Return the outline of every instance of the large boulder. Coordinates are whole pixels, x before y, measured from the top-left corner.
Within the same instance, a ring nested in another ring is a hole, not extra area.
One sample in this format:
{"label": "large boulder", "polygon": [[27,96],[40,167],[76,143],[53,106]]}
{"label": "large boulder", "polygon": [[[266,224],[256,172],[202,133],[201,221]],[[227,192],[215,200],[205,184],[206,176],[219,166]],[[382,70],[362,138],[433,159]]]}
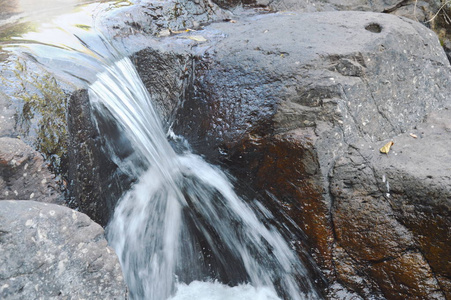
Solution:
{"label": "large boulder", "polygon": [[[418,212],[402,216],[416,225],[396,227],[396,223],[408,224],[405,218],[393,220],[386,216],[390,211],[386,204],[371,203],[375,208],[358,217],[369,228],[382,213],[385,219],[377,230],[394,230],[393,239],[400,238],[396,245],[362,234],[353,234],[346,221],[340,223],[343,227],[338,229],[334,220],[346,220],[343,214],[335,216],[340,210],[331,189],[329,175],[338,170],[335,162],[346,156],[350,149],[362,144],[381,145],[395,136],[400,136],[422,123],[431,112],[440,110],[450,105],[449,97],[451,90],[449,64],[436,35],[418,22],[385,14],[358,12],[328,12],[307,14],[283,13],[238,19],[233,23],[216,23],[201,33],[208,41],[191,46],[197,55],[194,66],[193,85],[175,124],[177,131],[187,136],[194,148],[212,160],[224,164],[239,178],[250,181],[252,189],[263,192],[269,206],[275,197],[308,237],[311,252],[330,280],[338,280],[364,297],[371,295],[396,299],[393,295],[410,296],[418,299],[427,295],[438,298],[443,297],[448,283],[435,279],[442,276],[446,278],[421,251],[425,248],[415,241],[420,240],[420,231],[429,227],[425,222],[423,229],[412,229],[419,224],[412,219]],[[365,240],[372,245],[357,253],[351,251],[350,244],[365,245]],[[342,275],[345,271],[349,271],[360,286],[353,284]],[[350,260],[367,266],[365,273],[357,266],[351,271]],[[404,282],[411,280],[413,289],[407,294]],[[433,222],[443,222],[443,218],[432,214]],[[440,254],[450,250],[444,242]],[[377,253],[376,257],[365,256],[366,251]],[[368,267],[370,263],[380,263],[379,267]],[[346,213],[355,212],[350,204]],[[435,239],[446,236],[438,232]],[[351,235],[354,240],[343,244]],[[274,203],[274,209],[281,206]]]}
{"label": "large boulder", "polygon": [[118,259],[113,250],[107,245],[102,228],[83,214],[62,206],[32,201],[0,201],[0,250],[2,254],[0,258],[0,298],[6,299],[127,299],[127,293]]}

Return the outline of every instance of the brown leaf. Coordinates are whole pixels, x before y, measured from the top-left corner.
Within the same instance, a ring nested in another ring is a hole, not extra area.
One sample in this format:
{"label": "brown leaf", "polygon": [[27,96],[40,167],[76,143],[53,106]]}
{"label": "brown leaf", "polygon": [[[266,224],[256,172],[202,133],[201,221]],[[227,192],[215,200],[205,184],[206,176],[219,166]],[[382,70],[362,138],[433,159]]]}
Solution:
{"label": "brown leaf", "polygon": [[390,150],[391,146],[395,145],[394,144],[394,142],[392,141],[390,141],[381,148],[380,147],[380,152],[383,153],[388,154]]}

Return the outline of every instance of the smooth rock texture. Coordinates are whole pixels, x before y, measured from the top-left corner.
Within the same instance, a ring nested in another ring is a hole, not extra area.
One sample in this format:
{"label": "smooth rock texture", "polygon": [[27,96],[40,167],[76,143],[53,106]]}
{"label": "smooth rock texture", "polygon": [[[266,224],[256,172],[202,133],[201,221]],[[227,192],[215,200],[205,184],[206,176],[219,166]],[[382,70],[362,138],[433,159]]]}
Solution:
{"label": "smooth rock texture", "polygon": [[127,293],[118,259],[112,249],[108,247],[104,235],[103,229],[85,215],[62,206],[31,201],[0,201],[0,298],[5,299],[127,299]]}
{"label": "smooth rock texture", "polygon": [[331,11],[367,11],[392,14],[406,17],[423,22],[430,20],[443,4],[440,0],[413,1],[397,0],[352,0],[348,1],[332,0],[275,0],[270,2],[266,5],[273,10],[284,10],[308,12]]}
{"label": "smooth rock texture", "polygon": [[22,199],[61,204],[65,201],[54,179],[55,176],[50,172],[41,154],[37,152],[27,145],[20,139],[7,137],[0,137],[0,200],[11,199]]}

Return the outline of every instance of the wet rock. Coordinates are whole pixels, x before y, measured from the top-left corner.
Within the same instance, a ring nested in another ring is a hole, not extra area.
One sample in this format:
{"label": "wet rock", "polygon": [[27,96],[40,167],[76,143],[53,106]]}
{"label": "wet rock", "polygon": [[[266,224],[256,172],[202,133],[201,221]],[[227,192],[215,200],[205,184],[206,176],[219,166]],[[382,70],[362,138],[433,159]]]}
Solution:
{"label": "wet rock", "polygon": [[[418,214],[401,219],[399,212],[380,190],[373,166],[365,166],[365,159],[352,156],[352,168],[339,168],[350,163],[348,153],[361,144],[374,146],[420,125],[428,115],[449,105],[450,71],[448,62],[436,35],[419,23],[389,15],[359,12],[328,12],[309,14],[284,13],[239,19],[234,23],[215,23],[202,33],[217,32],[216,38],[209,38],[210,47],[198,56],[195,63],[193,87],[179,115],[175,128],[189,139],[194,148],[212,160],[226,165],[236,177],[251,182],[252,189],[263,192],[267,204],[277,210],[280,206],[274,203],[274,196],[280,201],[286,212],[308,236],[308,244],[324,273],[332,281],[338,279],[348,288],[364,297],[390,298],[390,294],[418,297],[443,294],[449,284],[440,282],[446,275],[435,270],[419,242],[419,228],[429,228],[426,223],[407,226],[407,220],[420,220]],[[336,180],[343,188],[357,187],[339,200],[337,191],[331,189],[329,180]],[[410,295],[404,291],[402,278],[412,278],[418,288]],[[438,241],[447,234],[438,230],[434,249],[449,249]],[[437,214],[429,214],[423,220],[433,220],[448,229]],[[413,261],[411,270],[403,269],[406,261]],[[380,278],[389,268],[392,277],[385,279]],[[386,280],[390,281],[394,289],[389,295]],[[431,183],[421,187],[431,190]],[[405,165],[409,166],[413,163],[406,160]],[[445,253],[436,254],[443,259]],[[401,176],[396,181],[404,182]]]}
{"label": "wet rock", "polygon": [[407,253],[391,260],[373,264],[370,269],[371,276],[376,279],[383,293],[387,299],[446,299],[437,282],[429,266],[423,256],[419,253]]}
{"label": "wet rock", "polygon": [[[106,139],[122,138],[110,120],[100,120],[96,125],[86,93],[77,91],[75,86],[80,86],[80,82],[76,79],[69,85],[61,78],[36,66],[36,61],[27,57],[19,58],[11,54],[7,61],[0,66],[0,75],[7,91],[2,90],[0,94],[0,106],[2,113],[0,120],[0,136],[20,136],[28,144],[40,151],[52,166],[52,171],[61,177],[62,187],[66,186],[67,201],[70,206],[88,214],[91,218],[103,225],[107,223],[117,200],[133,179],[121,172],[117,166],[119,159],[132,155],[126,141],[120,140],[121,145],[113,149]],[[207,1],[140,1],[134,4],[112,4],[110,9],[99,13],[98,30],[104,32],[123,53],[133,53],[154,42],[164,29],[171,36],[177,35],[185,29],[198,29],[211,22],[229,17],[230,13]],[[183,92],[177,93],[179,82],[185,83],[186,79],[177,77],[177,72],[191,70],[191,66],[181,64],[174,74],[170,72],[176,63],[186,58],[175,55],[174,60],[164,65],[160,59],[149,54],[136,57],[137,66],[144,64],[151,64],[161,71],[169,71],[166,77],[143,76],[144,80],[155,86],[151,91],[152,96],[162,103],[160,107],[164,118],[174,118],[171,114]],[[69,73],[77,74],[87,80],[93,79],[93,75],[75,66]],[[55,74],[59,74],[60,69],[67,69],[67,62],[60,62],[56,59],[51,62],[43,60],[55,67]],[[107,157],[112,153],[117,156],[116,160]],[[166,109],[164,105],[173,106]],[[85,40],[89,44],[91,39]]]}
{"label": "wet rock", "polygon": [[[136,169],[141,165],[141,161],[136,161],[134,150],[130,148],[131,143],[123,135],[112,117],[102,116],[92,109],[87,90],[77,90],[70,98],[68,109],[68,130],[69,134],[68,161],[68,178],[70,183],[68,187],[70,195],[69,205],[86,214],[101,225],[106,226],[113,212],[117,201],[136,178],[131,176],[127,166],[133,165]],[[149,88],[149,92],[168,128],[170,127],[173,121],[175,112],[182,102],[192,69],[192,60],[189,55],[181,53],[165,53],[149,48],[137,52],[131,58],[140,74],[143,81]]]}
{"label": "wet rock", "polygon": [[425,122],[412,131],[395,137],[392,151],[387,155],[379,153],[379,146],[384,143],[372,144],[360,144],[350,147],[346,155],[336,162],[331,180],[331,190],[334,197],[332,216],[337,236],[337,242],[355,261],[350,268],[366,275],[375,281],[384,295],[390,299],[446,299],[449,295],[449,278],[451,246],[451,218],[451,196],[449,170],[451,123],[451,112],[447,109],[440,112],[431,113]]}
{"label": "wet rock", "polygon": [[[68,188],[70,197],[69,202],[70,206],[78,209],[100,224],[106,226],[113,212],[117,201],[133,179],[129,177],[121,171],[109,154],[119,155],[119,159],[123,159],[131,152],[126,141],[121,142],[121,137],[117,128],[111,120],[98,119],[98,123],[96,123],[89,99],[87,90],[77,90],[71,97],[69,102],[68,123],[69,142],[68,153],[68,177],[69,183]],[[108,138],[116,140],[116,152],[112,152],[106,140]]]}
{"label": "wet rock", "polygon": [[147,48],[135,53],[131,58],[144,84],[148,89],[151,99],[156,103],[159,113],[166,127],[171,126],[174,121],[176,112],[181,106],[186,97],[190,85],[194,60],[188,51],[177,51],[164,52],[157,49]]}
{"label": "wet rock", "polygon": [[64,200],[59,188],[56,183],[53,175],[49,170],[47,165],[44,161],[42,155],[34,150],[18,138],[2,137],[0,139],[0,200],[9,199],[21,199],[62,204]]}
{"label": "wet rock", "polygon": [[127,299],[127,293],[121,272],[120,264],[113,250],[107,245],[102,228],[83,214],[62,206],[31,201],[0,201],[0,250],[2,254],[0,258],[1,265],[0,274],[0,298],[5,299],[68,299],[76,298],[85,299]]}

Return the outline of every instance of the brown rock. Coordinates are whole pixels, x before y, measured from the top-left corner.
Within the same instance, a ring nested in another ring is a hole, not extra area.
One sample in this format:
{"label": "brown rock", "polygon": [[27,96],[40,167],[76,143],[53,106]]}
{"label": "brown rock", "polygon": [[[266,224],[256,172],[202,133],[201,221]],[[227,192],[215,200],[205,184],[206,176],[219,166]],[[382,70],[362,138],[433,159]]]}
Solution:
{"label": "brown rock", "polygon": [[408,248],[413,244],[412,236],[408,230],[396,220],[389,202],[378,189],[371,165],[367,164],[364,158],[360,156],[354,148],[349,150],[356,155],[349,158],[340,159],[336,162],[331,187],[331,191],[334,196],[333,212],[332,214],[338,243],[348,251],[351,255],[359,260],[376,261],[391,256]]}
{"label": "brown rock", "polygon": [[[266,195],[266,206],[278,199],[287,215],[292,217],[308,238],[310,250],[330,280],[339,279],[362,296],[390,297],[380,285],[384,281],[370,272],[370,266],[400,257],[408,251],[422,252],[423,246],[413,228],[406,220],[415,220],[413,213],[401,219],[403,212],[416,211],[422,206],[433,207],[427,201],[444,203],[446,197],[435,197],[442,192],[447,196],[446,179],[435,188],[430,182],[415,189],[419,203],[411,203],[412,188],[428,177],[406,176],[418,173],[417,160],[401,160],[394,168],[394,154],[400,144],[397,140],[389,155],[381,157],[378,149],[395,137],[405,136],[412,140],[407,132],[422,122],[429,113],[443,109],[448,104],[450,70],[446,58],[434,34],[418,23],[388,15],[358,12],[328,12],[311,14],[281,14],[261,16],[232,24],[213,24],[212,31],[224,34],[208,39],[215,41],[195,64],[194,88],[179,113],[177,130],[187,137],[196,150],[229,166],[235,176],[252,182],[252,188]],[[432,232],[435,245],[447,234]],[[438,164],[428,159],[431,170],[438,170]],[[418,153],[429,155],[423,147]],[[333,251],[334,244],[343,251]],[[440,165],[445,163],[444,158],[439,158]],[[446,259],[445,251],[438,256]],[[440,273],[430,273],[445,278]]]}
{"label": "brown rock", "polygon": [[[265,189],[282,202],[282,206],[286,213],[290,216],[309,238],[312,252],[321,266],[329,269],[331,265],[331,242],[333,241],[331,224],[328,218],[328,210],[327,203],[322,200],[323,189],[320,178],[319,164],[313,147],[316,137],[311,129],[299,130],[301,129],[275,136],[264,144],[264,148],[257,151],[264,153],[262,159],[254,164],[258,166],[255,185],[260,191]],[[302,203],[297,199],[303,199]]]}
{"label": "brown rock", "polygon": [[380,290],[375,282],[370,278],[366,277],[367,270],[367,266],[358,265],[357,261],[352,258],[346,251],[345,249],[337,245],[335,245],[333,253],[334,259],[334,263],[335,269],[337,273],[337,278],[343,285],[356,292],[360,295],[362,295],[366,298],[372,297],[377,299],[381,298],[382,299],[384,298],[381,294]]}
{"label": "brown rock", "polygon": [[428,264],[424,258],[420,253],[406,253],[399,257],[394,259],[375,264],[370,267],[370,275],[376,280],[382,291],[388,299],[400,300],[411,299],[445,299],[445,298]]}

